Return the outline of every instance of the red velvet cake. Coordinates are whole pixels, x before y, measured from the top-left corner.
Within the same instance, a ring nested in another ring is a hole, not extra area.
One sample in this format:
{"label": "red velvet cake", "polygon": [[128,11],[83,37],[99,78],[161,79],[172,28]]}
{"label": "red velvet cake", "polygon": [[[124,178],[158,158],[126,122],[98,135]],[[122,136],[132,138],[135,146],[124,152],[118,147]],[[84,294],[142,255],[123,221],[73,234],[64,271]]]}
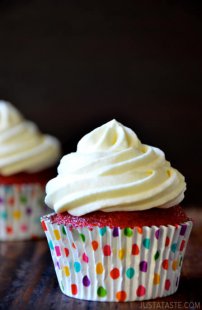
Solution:
{"label": "red velvet cake", "polygon": [[47,182],[50,178],[53,178],[55,173],[56,169],[52,168],[50,168],[43,171],[33,173],[29,173],[23,172],[8,176],[6,176],[0,175],[0,185],[22,184],[37,183],[41,184],[41,185],[45,186]]}
{"label": "red velvet cake", "polygon": [[128,227],[132,228],[145,226],[178,225],[190,220],[181,206],[180,205],[167,209],[160,209],[154,208],[149,210],[141,211],[133,211],[129,212],[125,211],[109,212],[96,211],[79,217],[73,216],[66,212],[62,213],[55,214],[50,217],[51,222],[58,225],[67,225],[73,228],[80,228],[85,227],[92,228],[97,226],[101,228],[107,226],[111,228],[117,227],[122,228]]}

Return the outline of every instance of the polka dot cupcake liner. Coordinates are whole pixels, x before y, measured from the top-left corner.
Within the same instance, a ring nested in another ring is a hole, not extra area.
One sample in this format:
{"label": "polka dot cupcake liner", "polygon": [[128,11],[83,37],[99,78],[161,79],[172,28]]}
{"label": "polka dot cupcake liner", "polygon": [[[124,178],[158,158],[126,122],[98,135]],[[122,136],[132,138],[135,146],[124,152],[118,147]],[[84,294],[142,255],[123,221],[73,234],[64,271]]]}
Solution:
{"label": "polka dot cupcake liner", "polygon": [[16,184],[12,185],[0,185],[0,241],[10,241],[32,239],[43,237],[44,235],[43,231],[41,227],[40,218],[45,213],[47,213],[46,208],[44,204],[44,187],[39,184]]}
{"label": "polka dot cupcake liner", "polygon": [[127,228],[123,229],[106,227],[102,228],[95,227],[90,229],[86,227],[75,229],[67,225],[60,225],[51,223],[50,215],[41,218],[43,229],[46,235],[53,261],[59,285],[63,293],[70,297],[86,300],[121,302],[152,299],[173,294],[178,289],[181,268],[185,250],[192,227],[191,221],[175,226],[160,226]]}

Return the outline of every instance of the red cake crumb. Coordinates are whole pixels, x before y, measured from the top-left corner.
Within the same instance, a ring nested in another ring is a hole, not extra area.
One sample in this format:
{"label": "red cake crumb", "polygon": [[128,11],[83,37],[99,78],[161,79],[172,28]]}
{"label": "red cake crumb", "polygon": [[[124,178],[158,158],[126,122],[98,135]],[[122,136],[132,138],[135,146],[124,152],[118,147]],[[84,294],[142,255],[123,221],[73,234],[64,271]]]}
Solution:
{"label": "red cake crumb", "polygon": [[82,227],[94,228],[95,226],[102,227],[108,226],[112,228],[117,227],[123,228],[128,227],[132,228],[135,227],[150,226],[154,225],[158,226],[163,225],[174,225],[186,222],[186,221],[190,220],[185,213],[180,205],[166,209],[154,208],[148,210],[140,211],[126,211],[106,212],[98,211],[87,214],[79,217],[73,216],[66,212],[58,214],[51,215],[50,218],[51,222],[64,225],[69,225],[73,228]]}
{"label": "red cake crumb", "polygon": [[51,168],[39,172],[33,173],[28,173],[22,172],[24,173],[19,173],[9,176],[4,176],[0,175],[0,183],[1,185],[20,184],[39,183],[43,185],[45,185],[47,182],[49,180],[55,176],[56,174],[55,169]]}

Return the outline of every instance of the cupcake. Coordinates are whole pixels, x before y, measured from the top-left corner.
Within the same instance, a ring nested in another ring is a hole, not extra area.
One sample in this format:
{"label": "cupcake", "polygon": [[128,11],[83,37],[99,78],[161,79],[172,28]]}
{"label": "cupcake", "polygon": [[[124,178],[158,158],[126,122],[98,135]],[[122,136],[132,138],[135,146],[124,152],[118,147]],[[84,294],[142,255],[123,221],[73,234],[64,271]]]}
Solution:
{"label": "cupcake", "polygon": [[60,145],[57,139],[51,136],[41,134],[35,124],[29,121],[24,120],[23,116],[19,113],[17,109],[8,102],[4,101],[0,101],[0,241],[22,240],[43,237],[44,235],[39,218],[47,212],[44,202],[45,190],[45,185],[50,178],[55,174],[53,167],[58,161],[60,154]]}
{"label": "cupcake", "polygon": [[75,153],[68,154],[61,159],[58,169],[58,175],[47,183],[45,203],[56,212],[41,217],[42,226],[47,238],[57,277],[62,292],[68,296],[86,300],[127,302],[125,301],[146,300],[166,296],[174,293],[178,287],[183,258],[192,226],[192,222],[187,216],[179,204],[183,199],[186,186],[184,178],[177,170],[171,167],[164,154],[160,149],[142,144],[135,133],[114,119],[84,136],[79,142]]}

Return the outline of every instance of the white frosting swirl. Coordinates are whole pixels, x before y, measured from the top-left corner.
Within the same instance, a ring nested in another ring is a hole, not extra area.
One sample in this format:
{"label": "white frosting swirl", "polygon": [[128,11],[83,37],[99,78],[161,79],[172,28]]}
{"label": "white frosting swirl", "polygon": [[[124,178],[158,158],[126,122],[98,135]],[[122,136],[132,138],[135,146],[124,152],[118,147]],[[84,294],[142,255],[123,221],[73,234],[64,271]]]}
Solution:
{"label": "white frosting swirl", "polygon": [[58,140],[51,136],[41,134],[35,124],[29,121],[24,120],[22,116],[15,107],[8,102],[0,100],[0,174],[6,176],[21,172],[36,172],[49,167],[56,163],[60,155],[60,145]]}
{"label": "white frosting swirl", "polygon": [[177,204],[183,199],[186,186],[183,176],[175,169],[171,167],[169,162],[165,160],[165,155],[160,149],[150,146],[142,144],[132,130],[124,126],[114,119],[86,135],[79,141],[76,152],[63,157],[58,168],[58,176],[47,183],[46,190],[47,195],[45,201],[49,207],[53,208],[57,212],[68,211],[71,215],[80,216],[96,210],[109,211],[129,211],[149,209],[155,207],[166,208]]}

